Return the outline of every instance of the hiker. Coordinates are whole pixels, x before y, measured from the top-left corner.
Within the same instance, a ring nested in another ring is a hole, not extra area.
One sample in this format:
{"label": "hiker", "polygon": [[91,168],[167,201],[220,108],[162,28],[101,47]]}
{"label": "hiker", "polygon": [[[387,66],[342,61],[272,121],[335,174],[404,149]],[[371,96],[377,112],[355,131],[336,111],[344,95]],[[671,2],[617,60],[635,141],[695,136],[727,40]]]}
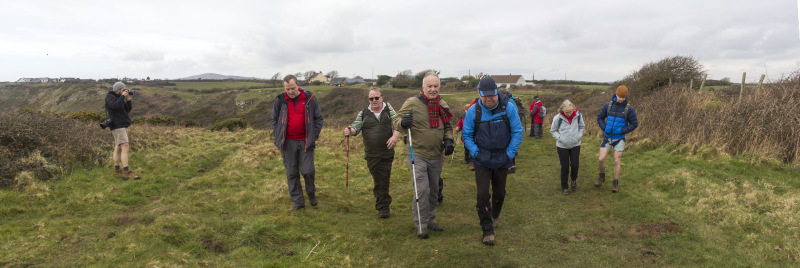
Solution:
{"label": "hiker", "polygon": [[392,123],[391,119],[397,114],[389,103],[385,102],[380,89],[376,87],[372,87],[369,91],[368,96],[368,106],[360,111],[352,125],[344,128],[344,136],[357,135],[363,130],[363,134],[365,158],[369,170],[373,178],[374,185],[373,192],[375,199],[375,208],[379,213],[379,218],[384,219],[390,217],[390,207],[392,200],[389,190],[392,166],[394,158],[394,148],[400,136],[400,132],[392,129]]}
{"label": "hiker", "polygon": [[[463,132],[461,134],[461,143],[463,144],[464,150],[464,160],[461,164],[469,164],[469,169],[470,171],[474,171],[474,163],[472,158],[464,142],[463,137]],[[463,108],[464,108],[464,115],[461,116],[458,121],[457,124],[456,132],[463,131],[463,125],[464,119],[466,115],[466,113],[471,105],[472,104],[465,104]]]}
{"label": "hiker", "polygon": [[611,102],[607,102],[600,110],[597,116],[597,121],[601,130],[603,130],[604,135],[599,154],[599,177],[594,186],[600,187],[605,180],[605,160],[609,152],[613,147],[614,153],[614,177],[612,187],[612,193],[617,193],[619,189],[619,181],[621,165],[621,159],[625,146],[625,135],[635,130],[638,125],[638,120],[634,108],[629,104],[627,99],[628,89],[626,86],[622,85],[617,88]]}
{"label": "hiker", "polygon": [[439,188],[438,182],[441,174],[442,166],[441,154],[451,155],[455,150],[450,120],[452,115],[446,102],[439,97],[440,81],[438,75],[434,73],[429,73],[424,76],[421,92],[415,96],[408,98],[397,112],[401,115],[393,118],[394,129],[412,133],[407,138],[412,146],[411,151],[414,155],[408,154],[409,167],[412,171],[412,177],[415,187],[415,200],[412,204],[412,211],[414,223],[417,227],[417,237],[423,239],[428,239],[428,230],[443,231],[442,227],[435,222],[436,210]]}
{"label": "hiker", "polygon": [[272,114],[272,125],[275,144],[280,151],[283,159],[289,192],[293,205],[290,212],[305,208],[305,202],[303,194],[303,188],[300,181],[300,173],[303,176],[309,201],[312,206],[316,206],[318,202],[316,195],[314,158],[315,143],[319,136],[323,126],[323,117],[317,100],[313,93],[297,86],[297,78],[293,75],[286,75],[282,81],[286,92],[278,95],[274,102]]}
{"label": "hiker", "polygon": [[[128,132],[128,128],[132,123],[129,113],[132,111],[132,95],[128,90],[125,84],[121,82],[116,82],[108,92],[105,99],[105,106],[108,116],[112,123],[110,126],[111,133],[114,139],[114,150],[112,156],[115,166],[113,175],[122,175],[124,180],[132,179],[137,180],[141,178],[133,174],[129,167],[129,149],[130,151]],[[122,164],[122,169],[119,168]]]}
{"label": "hiker", "polygon": [[[496,83],[493,79],[488,77],[480,80],[479,85],[480,101],[468,110],[464,120],[463,138],[475,162],[475,177],[477,188],[477,202],[476,207],[483,235],[482,242],[486,245],[494,245],[495,238],[494,229],[499,225],[499,216],[504,203],[507,173],[509,168],[522,140],[524,130],[519,120],[516,105],[510,103],[509,99],[503,94],[498,94]],[[490,185],[492,189],[491,202],[490,199]]]}
{"label": "hiker", "polygon": [[542,109],[543,103],[539,99],[538,95],[534,96],[534,100],[530,106],[530,114],[532,118],[532,125],[530,135],[530,137],[534,137],[534,139],[538,139],[542,138],[542,130],[543,116],[540,112]]}
{"label": "hiker", "polygon": [[[524,109],[522,109],[521,100],[514,97],[512,93],[509,92],[505,85],[503,85],[498,88],[499,93],[508,97],[509,103],[513,103],[513,104],[518,110],[518,115],[520,119],[520,124],[524,126],[525,122],[524,120],[525,116]],[[512,160],[512,166],[508,169],[508,174],[513,174],[516,170],[516,160],[517,156],[516,154]],[[523,130],[524,132],[524,127]]]}
{"label": "hiker", "polygon": [[581,114],[572,102],[568,100],[564,100],[558,109],[558,113],[553,120],[550,131],[552,135],[556,140],[557,153],[559,157],[561,168],[561,185],[563,195],[569,195],[568,186],[568,174],[571,179],[571,187],[573,192],[577,191],[577,178],[579,165],[581,138],[585,129],[585,124]]}

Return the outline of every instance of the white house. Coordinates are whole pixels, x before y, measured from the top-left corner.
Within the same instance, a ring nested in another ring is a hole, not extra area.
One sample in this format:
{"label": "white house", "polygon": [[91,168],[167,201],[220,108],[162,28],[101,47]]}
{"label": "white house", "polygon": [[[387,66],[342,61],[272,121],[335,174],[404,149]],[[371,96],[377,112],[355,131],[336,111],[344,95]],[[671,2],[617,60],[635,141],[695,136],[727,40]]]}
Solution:
{"label": "white house", "polygon": [[528,84],[522,76],[523,75],[491,75],[490,77],[495,80],[496,83],[498,87],[505,85],[507,88],[513,86],[519,87],[528,85]]}

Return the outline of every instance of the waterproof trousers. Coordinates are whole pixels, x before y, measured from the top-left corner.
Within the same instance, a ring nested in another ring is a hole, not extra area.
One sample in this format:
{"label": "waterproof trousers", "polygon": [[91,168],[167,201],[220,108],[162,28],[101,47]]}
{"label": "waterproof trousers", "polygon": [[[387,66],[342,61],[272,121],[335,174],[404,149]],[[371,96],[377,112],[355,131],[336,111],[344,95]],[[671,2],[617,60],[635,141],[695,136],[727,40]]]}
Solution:
{"label": "waterproof trousers", "polygon": [[[504,202],[506,191],[505,192],[508,168],[491,169],[481,165],[475,164],[475,177],[477,189],[477,202],[476,207],[478,214],[480,224],[484,236],[494,234],[492,225],[494,219],[498,219]],[[491,203],[490,200],[490,186],[491,188]]]}
{"label": "waterproof trousers", "polygon": [[305,206],[303,191],[300,179],[300,173],[303,176],[306,187],[306,193],[310,194],[314,194],[316,190],[315,183],[314,150],[304,151],[305,141],[298,141],[286,139],[281,153],[284,164],[288,187],[291,199],[295,206]]}

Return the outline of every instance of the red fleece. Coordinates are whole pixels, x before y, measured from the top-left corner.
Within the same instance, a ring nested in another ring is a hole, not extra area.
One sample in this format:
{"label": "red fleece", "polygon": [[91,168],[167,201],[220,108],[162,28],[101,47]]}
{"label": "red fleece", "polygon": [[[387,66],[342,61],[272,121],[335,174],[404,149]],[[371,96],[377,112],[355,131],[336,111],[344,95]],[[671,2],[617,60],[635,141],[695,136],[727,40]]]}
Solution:
{"label": "red fleece", "polygon": [[286,138],[290,140],[302,141],[306,141],[305,108],[305,101],[306,95],[302,89],[298,89],[300,93],[296,100],[297,101],[292,101],[287,94],[284,98],[288,100],[287,123],[287,129]]}
{"label": "red fleece", "polygon": [[576,107],[570,117],[567,117],[562,111],[561,115],[566,118],[567,118],[569,124],[571,124],[571,120],[575,117],[578,111]]}

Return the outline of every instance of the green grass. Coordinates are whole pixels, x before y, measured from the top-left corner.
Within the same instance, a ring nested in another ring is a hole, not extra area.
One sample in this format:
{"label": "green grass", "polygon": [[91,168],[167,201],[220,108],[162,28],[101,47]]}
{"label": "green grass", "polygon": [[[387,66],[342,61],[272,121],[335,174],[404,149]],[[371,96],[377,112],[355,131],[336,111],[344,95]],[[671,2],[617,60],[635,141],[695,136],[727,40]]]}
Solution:
{"label": "green grass", "polygon": [[159,95],[166,96],[177,96],[182,99],[189,99],[199,96],[196,94],[177,91],[170,91],[170,90],[158,87],[137,86],[136,88],[138,88],[142,90],[142,91],[151,92]]}
{"label": "green grass", "polygon": [[577,87],[583,89],[591,89],[591,90],[595,89],[599,89],[604,90],[609,89],[610,85],[574,85]]}
{"label": "green grass", "polygon": [[236,132],[144,126],[131,127],[131,141],[146,140],[152,145],[132,154],[132,168],[143,180],[123,181],[111,174],[110,164],[89,170],[80,168],[56,181],[31,183],[24,191],[1,190],[0,227],[0,266],[17,266],[175,266],[258,267],[269,266],[478,267],[563,266],[796,266],[800,257],[798,169],[776,164],[751,165],[745,158],[718,156],[680,148],[663,148],[644,141],[632,141],[624,155],[620,194],[610,193],[610,178],[600,189],[593,186],[597,171],[598,137],[583,137],[578,193],[562,196],[559,184],[559,166],[553,139],[547,133],[542,141],[524,137],[516,174],[509,175],[506,199],[495,247],[483,247],[475,209],[475,176],[461,162],[464,147],[458,146],[452,165],[448,156],[444,170],[444,204],[437,209],[437,220],[446,230],[432,233],[430,240],[417,240],[410,210],[413,194],[403,149],[397,150],[392,179],[392,216],[385,220],[378,219],[360,136],[350,139],[349,189],[345,189],[346,152],[339,129],[325,128],[315,155],[319,205],[294,213],[286,213],[291,206],[281,156],[264,130],[247,130]]}

